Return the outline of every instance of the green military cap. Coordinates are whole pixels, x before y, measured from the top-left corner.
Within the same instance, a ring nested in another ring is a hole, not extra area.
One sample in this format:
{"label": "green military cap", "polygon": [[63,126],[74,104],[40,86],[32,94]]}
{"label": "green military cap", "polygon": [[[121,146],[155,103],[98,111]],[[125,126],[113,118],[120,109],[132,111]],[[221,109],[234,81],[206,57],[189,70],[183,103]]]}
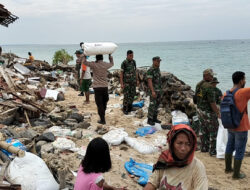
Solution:
{"label": "green military cap", "polygon": [[212,81],[209,83],[219,83],[218,79],[215,77],[214,77]]}
{"label": "green military cap", "polygon": [[207,69],[203,71],[203,75],[208,74],[210,74],[212,76],[216,75],[213,71],[212,69]]}
{"label": "green military cap", "polygon": [[83,51],[81,50],[76,50],[75,54],[83,54]]}
{"label": "green military cap", "polygon": [[157,60],[161,61],[160,57],[158,56],[156,56],[152,58],[153,61]]}

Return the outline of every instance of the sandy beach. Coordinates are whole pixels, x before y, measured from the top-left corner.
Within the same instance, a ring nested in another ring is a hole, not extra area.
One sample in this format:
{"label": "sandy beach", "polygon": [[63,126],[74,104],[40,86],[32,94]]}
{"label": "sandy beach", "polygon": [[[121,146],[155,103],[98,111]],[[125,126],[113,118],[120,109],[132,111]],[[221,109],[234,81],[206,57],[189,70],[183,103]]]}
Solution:
{"label": "sandy beach", "polygon": [[[110,149],[112,161],[112,170],[104,175],[107,182],[113,186],[122,187],[127,186],[128,189],[135,190],[143,189],[143,187],[137,184],[136,179],[129,176],[124,167],[124,163],[128,161],[132,157],[136,162],[140,162],[150,164],[155,163],[160,153],[160,152],[152,154],[142,154],[125,144],[122,144],[118,146],[111,146]],[[231,174],[224,174],[224,160],[213,157],[210,157],[208,153],[202,153],[198,150],[195,155],[202,161],[206,168],[207,175],[209,182],[209,188],[212,189],[224,190],[235,189],[249,189],[249,185],[248,180],[250,180],[250,176],[249,172],[250,168],[249,161],[250,163],[250,142],[247,146],[246,154],[243,161],[242,170],[247,176],[244,180],[233,180]],[[96,106],[94,100],[94,95],[89,96],[91,100],[90,104],[84,104],[85,97],[78,96],[78,92],[68,87],[65,94],[65,101],[59,103],[63,105],[75,105],[80,112],[84,114],[89,113],[92,115],[90,121],[91,125],[90,129],[83,131],[83,138],[76,141],[77,146],[87,146],[90,139],[100,135],[96,134],[94,131],[98,125],[97,120],[99,119]],[[104,127],[110,128],[114,127],[119,128],[124,128],[130,137],[136,137],[135,132],[137,128],[134,124],[134,121],[143,121],[146,117],[139,119],[129,116],[124,116],[120,108],[108,108],[117,103],[122,104],[119,96],[115,98],[110,98],[107,110],[109,112],[106,116],[107,123]],[[166,135],[167,130],[163,130],[161,131],[157,131],[155,134],[144,137],[138,137],[143,139],[146,141],[150,142],[159,135]],[[76,170],[79,165],[79,159],[71,159],[72,166],[72,170]]]}

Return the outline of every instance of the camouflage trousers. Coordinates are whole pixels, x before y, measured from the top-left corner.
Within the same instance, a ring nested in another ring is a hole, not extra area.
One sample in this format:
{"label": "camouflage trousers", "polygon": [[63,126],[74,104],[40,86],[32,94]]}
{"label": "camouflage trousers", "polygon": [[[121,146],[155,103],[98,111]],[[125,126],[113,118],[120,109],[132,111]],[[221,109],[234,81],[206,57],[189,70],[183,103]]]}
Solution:
{"label": "camouflage trousers", "polygon": [[136,83],[132,84],[134,83],[130,84],[132,83],[125,83],[124,86],[123,92],[124,96],[123,103],[123,107],[133,106],[132,105],[133,101],[136,94]]}
{"label": "camouflage trousers", "polygon": [[161,94],[158,92],[156,92],[157,96],[156,98],[153,98],[151,94],[150,98],[150,102],[148,110],[148,116],[146,116],[150,119],[155,119],[153,118],[157,117],[158,113],[158,109],[161,99]]}
{"label": "camouflage trousers", "polygon": [[196,117],[195,115],[193,118],[192,127],[195,132],[197,136],[200,136],[201,144],[201,151],[204,152],[208,152],[208,150],[210,154],[212,154],[216,153],[216,141],[218,129],[219,125],[217,115],[214,113],[207,112],[199,110]]}

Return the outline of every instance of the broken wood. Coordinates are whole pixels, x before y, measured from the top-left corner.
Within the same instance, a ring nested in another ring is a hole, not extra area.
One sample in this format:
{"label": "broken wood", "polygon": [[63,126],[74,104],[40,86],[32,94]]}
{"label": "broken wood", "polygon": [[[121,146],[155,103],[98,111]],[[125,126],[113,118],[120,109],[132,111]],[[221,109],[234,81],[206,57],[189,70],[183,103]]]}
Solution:
{"label": "broken wood", "polygon": [[14,90],[14,85],[11,80],[9,76],[5,71],[3,67],[0,67],[0,73],[6,82],[8,86],[11,90]]}
{"label": "broken wood", "polygon": [[13,146],[14,145],[9,144],[4,141],[0,141],[0,148],[4,149],[9,152],[15,154],[19,157],[24,157],[25,155],[25,151],[22,150]]}
{"label": "broken wood", "polygon": [[25,113],[26,120],[30,128],[32,127],[30,121],[26,110],[24,110],[24,115]]}

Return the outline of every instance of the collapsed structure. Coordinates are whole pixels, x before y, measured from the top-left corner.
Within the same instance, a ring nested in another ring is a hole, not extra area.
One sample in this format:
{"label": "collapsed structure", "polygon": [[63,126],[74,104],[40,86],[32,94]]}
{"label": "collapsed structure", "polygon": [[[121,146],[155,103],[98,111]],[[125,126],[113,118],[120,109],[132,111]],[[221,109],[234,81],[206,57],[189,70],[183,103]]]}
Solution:
{"label": "collapsed structure", "polygon": [[12,23],[18,19],[18,17],[14,15],[9,11],[5,8],[4,7],[1,3],[0,6],[0,24],[6,27],[8,27],[8,25]]}

